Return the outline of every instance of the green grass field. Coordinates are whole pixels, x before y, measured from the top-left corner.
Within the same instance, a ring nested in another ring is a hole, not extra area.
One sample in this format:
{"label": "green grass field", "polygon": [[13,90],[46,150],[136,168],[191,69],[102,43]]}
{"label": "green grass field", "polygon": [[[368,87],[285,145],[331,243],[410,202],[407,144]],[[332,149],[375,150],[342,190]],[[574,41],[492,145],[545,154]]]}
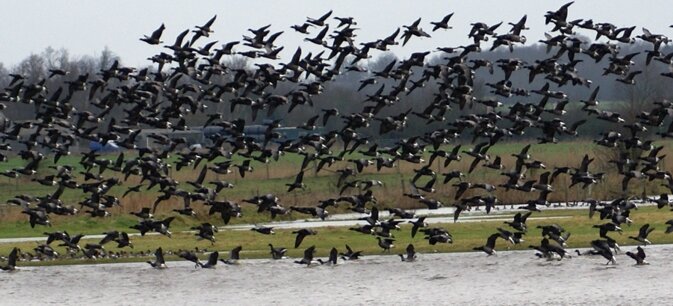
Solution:
{"label": "green grass field", "polygon": [[[287,154],[278,161],[265,164],[253,161],[254,171],[242,179],[237,174],[219,175],[209,172],[205,180],[226,180],[235,184],[235,188],[222,190],[217,200],[234,200],[242,205],[243,217],[232,219],[231,224],[245,224],[264,223],[276,220],[301,220],[309,217],[296,213],[271,218],[268,213],[258,214],[255,207],[241,201],[256,195],[272,193],[280,197],[282,206],[313,206],[321,200],[340,196],[334,171],[349,165],[347,161],[342,161],[317,174],[309,170],[303,179],[308,188],[287,193],[285,184],[292,182],[303,157],[297,154]],[[135,232],[128,228],[138,221],[128,213],[151,205],[158,194],[156,189],[131,194],[121,200],[121,206],[109,209],[113,217],[93,218],[83,213],[73,216],[51,216],[52,227],[30,228],[27,215],[21,214],[20,207],[5,205],[0,207],[0,238],[41,236],[43,232],[59,230],[90,235],[112,230]],[[561,175],[554,184],[555,192],[550,195],[550,201],[571,201],[589,198],[610,199],[624,195],[616,191],[622,179],[608,162],[610,156],[605,149],[585,139],[557,144],[533,145],[529,152],[533,159],[544,161],[550,171],[556,166],[577,166],[585,153],[597,159],[591,166],[591,171],[608,173],[605,181],[585,191],[579,187],[568,189],[569,180]],[[162,246],[166,249],[189,249],[196,246],[210,249],[227,250],[238,244],[244,245],[245,254],[251,258],[267,256],[267,242],[290,246],[293,236],[282,230],[272,238],[250,232],[226,231],[217,235],[219,241],[212,248],[209,242],[197,242],[191,235],[177,234],[173,239],[151,236],[133,239],[137,250],[146,250]],[[396,167],[378,172],[371,166],[356,177],[362,180],[374,179],[383,181],[384,186],[373,189],[378,201],[377,208],[399,207],[407,209],[424,208],[422,204],[401,195],[411,191],[409,181],[420,164],[401,163]],[[418,237],[414,240],[421,252],[465,251],[484,243],[487,235],[503,224],[483,223],[444,224],[454,235],[455,244],[430,247]],[[345,242],[370,254],[381,253],[374,238],[340,228],[319,229],[319,239],[314,240],[320,252],[326,252],[332,245],[342,248]],[[586,212],[573,211],[544,211],[541,216],[568,214],[574,217],[560,221],[573,235],[570,241],[571,247],[587,246],[589,241],[597,237],[596,231],[589,228],[598,220],[587,221]],[[40,196],[52,193],[57,187],[40,185],[27,177],[12,179],[2,177],[0,181],[0,202],[21,194]],[[171,226],[172,231],[179,232],[206,221],[221,227],[224,223],[216,216],[207,216],[207,207],[197,202],[192,204],[197,213],[196,217],[178,216]],[[647,222],[658,225],[652,240],[658,243],[672,242],[668,236],[662,234],[663,223],[672,217],[668,212],[645,209],[636,212],[636,224]],[[505,142],[492,147],[489,151],[492,157],[501,156],[507,171],[513,167],[514,159],[511,154],[517,153],[527,144],[520,142]],[[498,171],[479,166],[474,172],[466,176],[465,181],[497,184],[504,182],[505,178]],[[628,195],[658,194],[667,190],[657,181],[633,180]],[[503,204],[520,203],[537,197],[537,193],[500,190],[493,192]],[[198,176],[202,164],[195,168],[191,167],[171,171],[171,176],[180,182],[180,187],[190,192],[194,188],[184,183]],[[434,186],[438,191],[428,196],[439,200],[449,206],[454,203],[455,187],[439,183]],[[156,219],[177,215],[171,210],[183,206],[182,199],[174,198],[159,204]],[[472,158],[464,154],[463,160],[453,163],[446,169],[438,165],[433,168],[438,174],[453,170],[467,171]],[[80,190],[66,190],[61,198],[65,204],[77,207],[84,196]],[[140,183],[138,178],[132,177],[124,185],[114,187],[109,193],[121,197],[127,187]],[[13,157],[9,162],[0,164],[0,171],[21,167],[26,162]],[[76,173],[84,170],[78,164],[79,156],[66,156],[58,163],[74,165]],[[397,234],[399,251],[409,242],[408,229],[404,228]],[[37,178],[53,172],[51,159],[46,159],[40,166]],[[328,210],[333,214],[350,211],[346,203]],[[528,170],[528,179],[534,179],[546,170]],[[463,197],[485,194],[482,190],[469,190]],[[36,243],[21,243],[21,248],[31,250]],[[6,253],[11,246],[0,245],[0,254]],[[356,159],[364,157],[356,152],[345,159]],[[109,170],[104,173],[105,177],[121,175]],[[673,154],[667,145],[660,154]],[[662,162],[661,169],[670,171],[669,166]],[[134,153],[126,153],[126,160],[135,157]],[[245,158],[234,156],[235,164]],[[357,190],[350,190],[343,195],[355,194]],[[426,161],[430,154],[429,150],[423,153]],[[101,158],[117,159],[115,154]],[[293,250],[292,256],[300,254],[301,250]],[[422,178],[418,184],[422,185],[428,178]],[[442,149],[450,150],[455,146],[449,145]],[[657,142],[657,145],[665,145],[669,142]],[[462,149],[467,150],[471,145],[464,145]],[[169,160],[177,160],[174,154]],[[537,239],[528,239],[535,244]]]}
{"label": "green grass field", "polygon": [[[275,235],[265,235],[245,230],[223,230],[216,234],[216,242],[213,246],[206,240],[197,241],[193,234],[175,232],[172,238],[156,235],[141,237],[132,237],[134,249],[125,248],[125,252],[151,252],[161,246],[165,252],[176,252],[180,250],[197,248],[203,251],[221,251],[225,257],[228,251],[238,245],[243,246],[242,258],[269,258],[268,242],[277,247],[288,247],[288,257],[301,257],[305,248],[315,244],[318,257],[325,257],[333,246],[344,252],[346,243],[356,250],[362,250],[365,255],[376,255],[385,254],[377,244],[375,236],[350,231],[347,227],[316,228],[318,235],[306,237],[299,249],[292,248],[295,237],[290,230],[277,230]],[[508,228],[502,221],[485,221],[481,222],[446,224],[435,224],[430,226],[446,228],[453,235],[454,243],[431,246],[420,232],[414,239],[410,238],[410,225],[403,225],[400,231],[394,232],[396,246],[391,253],[403,253],[407,243],[413,243],[417,251],[422,253],[471,251],[475,247],[483,245],[490,234],[495,233],[497,227]],[[568,249],[589,247],[591,241],[598,238],[598,229],[592,228],[593,224],[601,224],[607,222],[596,217],[589,219],[585,209],[547,211],[532,214],[532,218],[542,217],[563,216],[568,218],[544,220],[534,219],[527,222],[529,229],[524,242],[518,245],[511,245],[500,238],[495,245],[497,250],[518,250],[527,249],[529,245],[538,245],[541,239],[540,230],[535,226],[555,223],[560,225],[572,234],[568,242]],[[673,235],[664,233],[666,221],[673,218],[673,212],[666,210],[659,210],[654,207],[644,207],[632,213],[633,225],[623,225],[623,234],[609,233],[622,246],[637,243],[627,237],[637,235],[638,229],[647,222],[656,229],[648,237],[654,244],[673,243]],[[50,261],[23,263],[33,265],[121,262],[140,261],[150,259],[146,256],[134,256],[115,260],[61,259]],[[0,244],[0,254],[7,254],[11,248],[16,246],[27,252],[33,253],[32,249],[36,246],[36,241],[8,244]],[[113,242],[105,246],[108,251],[120,251]],[[79,244],[99,242],[85,237]],[[65,249],[53,244],[57,251],[64,255]],[[632,248],[625,246],[623,252]],[[200,255],[204,260],[207,255]],[[167,259],[177,259],[173,256]]]}

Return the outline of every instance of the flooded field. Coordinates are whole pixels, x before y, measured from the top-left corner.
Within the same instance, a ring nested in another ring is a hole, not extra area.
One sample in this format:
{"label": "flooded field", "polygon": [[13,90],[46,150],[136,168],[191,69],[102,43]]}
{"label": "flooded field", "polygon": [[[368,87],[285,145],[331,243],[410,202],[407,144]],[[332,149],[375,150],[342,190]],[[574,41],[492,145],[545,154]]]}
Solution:
{"label": "flooded field", "polygon": [[[195,304],[277,305],[414,304],[466,304],[498,305],[546,304],[565,305],[577,304],[632,305],[665,304],[673,300],[667,289],[659,290],[671,280],[673,269],[670,261],[673,251],[673,245],[647,246],[649,266],[635,266],[630,258],[622,254],[617,256],[618,266],[605,266],[604,258],[595,256],[578,256],[562,261],[549,261],[538,259],[532,251],[501,252],[494,256],[489,257],[482,253],[420,254],[417,261],[412,263],[401,262],[397,256],[366,256],[359,261],[341,262],[336,266],[306,266],[294,264],[292,259],[278,260],[249,260],[235,266],[218,265],[217,270],[197,269],[189,262],[169,262],[168,270],[155,270],[142,263],[40,267],[23,267],[16,273],[0,273],[1,305],[149,305],[167,301],[172,305]],[[623,247],[624,252],[636,247]]]}

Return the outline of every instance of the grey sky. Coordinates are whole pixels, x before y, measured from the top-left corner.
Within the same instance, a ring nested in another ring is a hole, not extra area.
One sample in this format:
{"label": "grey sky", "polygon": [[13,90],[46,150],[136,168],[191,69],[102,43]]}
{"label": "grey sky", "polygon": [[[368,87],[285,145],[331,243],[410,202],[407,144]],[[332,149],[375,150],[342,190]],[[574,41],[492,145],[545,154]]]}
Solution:
{"label": "grey sky", "polygon": [[[527,25],[532,29],[524,32],[530,44],[540,39],[552,27],[544,25],[544,13],[549,10],[555,10],[566,2],[549,0],[487,1],[372,1],[352,0],[330,1],[262,1],[258,0],[236,1],[137,1],[133,0],[111,1],[56,0],[50,1],[21,0],[3,4],[3,12],[0,21],[0,62],[10,67],[32,53],[39,53],[48,46],[68,49],[72,56],[97,54],[106,46],[119,55],[126,65],[144,65],[148,63],[145,59],[163,49],[137,40],[144,34],[149,34],[164,22],[166,26],[162,39],[170,44],[181,31],[204,23],[214,15],[219,15],[213,27],[215,32],[209,40],[217,40],[221,43],[240,39],[248,28],[257,28],[270,23],[272,32],[285,31],[276,44],[287,46],[280,56],[290,57],[298,45],[307,46],[302,40],[305,36],[289,28],[292,24],[302,24],[307,16],[318,17],[333,8],[333,16],[353,16],[358,23],[357,42],[371,41],[391,34],[397,27],[410,24],[418,17],[422,17],[421,26],[430,33],[430,21],[437,21],[450,12],[456,12],[450,23],[454,29],[431,33],[432,38],[414,38],[404,47],[396,47],[391,50],[402,56],[413,52],[433,49],[440,46],[455,46],[468,43],[467,34],[471,23],[481,21],[489,24],[518,21],[524,14],[528,15]],[[637,34],[641,33],[640,27],[648,27],[652,32],[673,36],[673,30],[668,27],[673,21],[670,17],[673,7],[673,1],[578,0],[569,8],[569,20],[590,18],[597,22],[611,22],[618,26],[638,25]],[[499,32],[507,31],[510,26],[503,26]]]}

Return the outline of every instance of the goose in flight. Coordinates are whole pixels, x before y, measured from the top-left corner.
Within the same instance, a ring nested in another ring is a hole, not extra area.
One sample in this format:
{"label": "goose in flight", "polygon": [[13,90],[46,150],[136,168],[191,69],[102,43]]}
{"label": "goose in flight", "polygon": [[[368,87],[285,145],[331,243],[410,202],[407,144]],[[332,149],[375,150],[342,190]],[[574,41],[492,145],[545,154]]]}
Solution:
{"label": "goose in flight", "polygon": [[454,14],[455,13],[451,13],[445,16],[444,16],[442,20],[438,22],[430,22],[434,27],[433,26],[432,32],[433,32],[439,29],[451,29],[452,27],[448,25],[448,23]]}
{"label": "goose in flight", "polygon": [[302,259],[298,261],[294,261],[294,263],[300,264],[304,264],[308,266],[310,266],[313,261],[313,259],[315,251],[315,246],[311,246],[304,251],[304,255]]}
{"label": "goose in flight", "polygon": [[501,237],[501,233],[494,233],[489,236],[485,245],[478,247],[473,248],[473,250],[477,250],[485,252],[488,256],[495,255],[496,253],[495,246],[497,238]]}
{"label": "goose in flight", "polygon": [[161,26],[152,33],[151,36],[144,35],[144,37],[139,39],[151,45],[157,45],[164,42],[160,40],[160,39],[164,29],[165,29],[165,26],[162,22]]}
{"label": "goose in flight", "polygon": [[206,264],[201,265],[202,268],[213,269],[215,269],[216,266],[218,261],[219,256],[219,252],[215,251],[210,254],[206,263]]}
{"label": "goose in flight", "polygon": [[327,264],[328,265],[336,265],[337,263],[338,252],[336,248],[333,247],[330,251],[329,257],[327,261],[323,261],[322,259],[317,259],[318,263],[319,261],[321,265]]}
{"label": "goose in flight", "polygon": [[230,251],[228,259],[220,259],[221,262],[229,265],[238,264],[238,260],[240,259],[240,251],[242,250],[242,246],[239,245]]}
{"label": "goose in flight", "polygon": [[353,251],[351,247],[347,244],[345,246],[347,250],[346,253],[339,253],[342,259],[347,260],[355,260],[359,259],[360,256],[362,256],[362,251]]}
{"label": "goose in flight", "polygon": [[602,256],[609,261],[605,264],[607,265],[611,263],[615,265],[616,265],[616,261],[615,257],[607,240],[595,240],[591,242],[591,246]]}
{"label": "goose in flight", "polygon": [[317,235],[317,231],[309,229],[299,229],[301,230],[293,231],[292,233],[297,235],[295,241],[294,248],[298,248],[302,242],[305,237],[311,235]]}
{"label": "goose in flight", "polygon": [[636,236],[629,236],[629,238],[637,241],[643,244],[644,245],[648,245],[652,243],[647,239],[648,235],[655,229],[653,227],[651,228],[649,223],[644,225],[639,229],[639,234]]}
{"label": "goose in flight", "polygon": [[395,246],[394,245],[393,242],[394,244],[395,239],[387,238],[383,238],[379,236],[380,237],[376,237],[378,241],[378,245],[382,248],[384,252],[390,252],[390,249]]}
{"label": "goose in flight", "polygon": [[163,251],[161,247],[159,247],[154,253],[155,258],[155,262],[149,261],[146,262],[151,265],[153,268],[160,269],[166,269],[167,267],[164,260]]}
{"label": "goose in flight", "polygon": [[183,251],[178,254],[179,257],[192,262],[195,264],[195,268],[202,267],[203,267],[203,265],[199,260],[196,254],[192,251]]}
{"label": "goose in flight", "polygon": [[0,266],[0,269],[4,271],[15,271],[16,269],[16,263],[17,257],[19,250],[18,248],[14,247],[10,253],[7,258],[7,264],[4,266]]}
{"label": "goose in flight", "polygon": [[413,244],[409,244],[406,248],[406,257],[405,254],[398,254],[398,255],[401,259],[401,261],[406,262],[411,262],[415,260],[416,258],[416,253]]}
{"label": "goose in flight", "polygon": [[646,265],[650,264],[646,261],[645,262],[646,255],[643,248],[639,246],[637,247],[637,251],[636,253],[630,252],[626,252],[626,255],[630,257],[636,261],[636,265]]}
{"label": "goose in flight", "polygon": [[273,257],[271,258],[276,260],[285,258],[285,255],[287,251],[287,249],[282,247],[276,248],[271,244],[269,242],[268,246],[270,247],[270,252],[272,256]]}

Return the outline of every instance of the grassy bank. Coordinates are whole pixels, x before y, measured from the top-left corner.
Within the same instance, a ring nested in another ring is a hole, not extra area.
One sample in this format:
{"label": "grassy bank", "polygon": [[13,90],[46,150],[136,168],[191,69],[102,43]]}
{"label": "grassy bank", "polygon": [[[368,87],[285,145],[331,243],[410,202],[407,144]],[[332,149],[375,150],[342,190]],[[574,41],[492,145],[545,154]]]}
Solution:
{"label": "grassy bank", "polygon": [[[283,206],[312,206],[325,199],[339,197],[340,188],[336,186],[337,176],[334,171],[352,165],[347,161],[342,161],[318,173],[310,170],[304,178],[307,189],[288,192],[286,184],[292,182],[302,160],[302,155],[288,154],[278,161],[265,164],[253,161],[254,172],[248,173],[243,180],[237,174],[219,175],[209,172],[205,181],[226,180],[235,184],[235,188],[222,190],[217,199],[239,201],[260,194],[273,193],[279,197]],[[591,172],[606,172],[605,181],[585,190],[580,187],[568,188],[570,178],[561,174],[554,183],[555,191],[548,198],[552,201],[574,201],[589,198],[610,199],[623,195],[618,190],[621,183],[621,176],[617,174],[614,165],[608,164],[610,153],[590,141],[578,140],[556,144],[533,145],[529,152],[533,159],[544,161],[548,169],[528,170],[527,179],[536,179],[544,171],[563,166],[577,167],[585,153],[597,159],[591,166]],[[414,200],[403,197],[402,193],[411,191],[410,180],[414,174],[413,169],[418,169],[423,165],[402,162],[392,169],[385,168],[379,172],[373,166],[365,169],[357,178],[363,180],[375,179],[383,182],[384,186],[373,189],[381,207],[422,208],[423,205]],[[130,194],[121,198],[127,187],[141,183],[138,178],[132,177],[121,186],[112,187],[110,194],[120,197],[121,206],[109,210],[115,218],[151,205],[158,195],[157,189]],[[21,194],[41,196],[52,193],[57,187],[41,185],[24,176],[17,179],[0,178],[0,202]],[[27,218],[18,206],[0,206],[0,230],[0,236],[9,237],[13,234],[12,227],[21,225]],[[510,154],[519,152],[527,143],[510,142],[495,145],[488,151],[493,156],[501,156],[506,171],[514,168],[514,158]],[[466,176],[465,181],[500,184],[507,180],[499,171],[480,166]],[[658,181],[632,180],[628,194],[639,195],[643,193],[657,194],[666,190]],[[516,191],[506,191],[500,188],[493,193],[502,203],[521,203],[537,197],[537,193],[527,193]],[[173,170],[171,176],[180,182],[180,188],[189,191],[194,189],[185,182],[196,179],[203,163],[195,169],[187,167],[177,171]],[[430,196],[450,205],[457,188],[438,182],[434,187],[438,190]],[[472,159],[464,153],[463,160],[451,164],[449,168],[444,168],[436,161],[433,169],[439,174],[438,181],[442,180],[440,173],[456,170],[467,172]],[[232,221],[236,223],[253,223],[270,221],[269,215],[259,215],[244,205],[243,218]],[[80,190],[66,189],[61,198],[66,204],[78,207],[84,196]],[[158,214],[168,215],[173,214],[172,210],[183,205],[183,200],[175,197],[160,204]],[[199,221],[207,221],[216,224],[222,224],[217,218],[207,218],[205,208],[197,201],[193,206],[200,215]],[[0,171],[21,166],[22,161],[15,158],[6,163],[0,163]],[[50,158],[42,164],[37,177],[42,177],[52,172]],[[68,156],[58,163],[76,165],[80,157]],[[55,227],[69,226],[62,221],[70,222],[73,218],[61,219],[55,217],[53,223]],[[468,190],[463,197],[467,197],[486,193],[481,190]],[[331,214],[347,211],[347,204],[335,209],[330,209]],[[673,155],[673,151],[668,146],[659,153]],[[673,171],[673,166],[661,163],[662,170]],[[364,156],[357,152],[346,159],[357,159]],[[120,175],[108,170],[103,175],[107,177]],[[300,214],[280,218],[303,218]],[[423,185],[429,178],[422,178],[417,184]],[[135,153],[126,153],[126,159],[133,158]],[[113,160],[117,157],[109,154],[103,157]],[[346,190],[344,195],[353,194],[356,190]],[[426,151],[425,160],[429,159],[430,152]],[[469,149],[471,145],[464,145],[462,149]],[[236,163],[243,157],[235,156]],[[451,150],[453,146],[449,145],[444,150]],[[109,222],[96,218],[96,222]],[[658,142],[660,146],[669,142]]]}
{"label": "grassy bank", "polygon": [[[264,235],[251,231],[223,230],[216,234],[216,242],[213,246],[209,241],[197,241],[193,234],[185,233],[175,233],[172,238],[161,236],[132,237],[134,249],[125,248],[123,251],[136,253],[141,252],[151,252],[160,246],[167,252],[176,252],[180,250],[197,248],[203,251],[220,251],[225,258],[228,251],[238,245],[243,246],[242,258],[269,258],[268,242],[278,247],[288,247],[288,257],[301,257],[305,248],[312,245],[316,246],[318,257],[325,257],[333,246],[344,252],[346,243],[356,250],[362,250],[365,255],[385,254],[377,244],[375,237],[351,231],[346,227],[317,228],[318,236],[307,236],[301,246],[297,249],[292,248],[295,237],[290,230],[277,230],[275,235]],[[439,244],[430,246],[421,233],[412,239],[409,225],[403,225],[400,231],[394,232],[396,243],[392,253],[403,253],[407,243],[413,243],[418,252],[424,253],[469,251],[473,248],[484,244],[488,236],[496,231],[497,227],[508,228],[502,221],[485,221],[480,222],[448,224],[436,224],[431,226],[446,228],[454,237],[454,244]],[[572,234],[568,242],[568,249],[588,247],[591,241],[598,238],[598,230],[591,225],[605,223],[596,217],[589,219],[586,210],[564,210],[535,213],[531,217],[564,216],[568,218],[548,220],[533,219],[528,221],[529,230],[522,244],[513,246],[499,239],[496,245],[497,250],[516,250],[527,249],[529,245],[538,245],[541,239],[540,230],[535,226],[554,223],[561,225]],[[665,210],[658,210],[654,207],[645,207],[633,212],[632,217],[634,224],[630,226],[623,225],[624,233],[620,235],[616,233],[608,234],[622,245],[628,245],[636,243],[627,237],[637,235],[639,227],[648,222],[656,230],[650,234],[649,238],[654,244],[673,243],[673,234],[664,234],[666,220],[673,219],[673,212]],[[129,257],[113,260],[60,259],[52,261],[34,262],[23,262],[19,265],[40,265],[144,261],[151,257],[133,255]],[[38,242],[21,242],[23,243],[0,244],[0,253],[5,255],[15,246],[31,253]],[[105,246],[108,251],[122,251],[116,248],[113,242]],[[99,242],[85,237],[80,244]],[[66,249],[52,244],[58,252],[64,254]],[[202,253],[201,258],[206,259],[206,255]],[[176,259],[175,255],[167,259]],[[631,249],[627,246],[624,251]]]}

